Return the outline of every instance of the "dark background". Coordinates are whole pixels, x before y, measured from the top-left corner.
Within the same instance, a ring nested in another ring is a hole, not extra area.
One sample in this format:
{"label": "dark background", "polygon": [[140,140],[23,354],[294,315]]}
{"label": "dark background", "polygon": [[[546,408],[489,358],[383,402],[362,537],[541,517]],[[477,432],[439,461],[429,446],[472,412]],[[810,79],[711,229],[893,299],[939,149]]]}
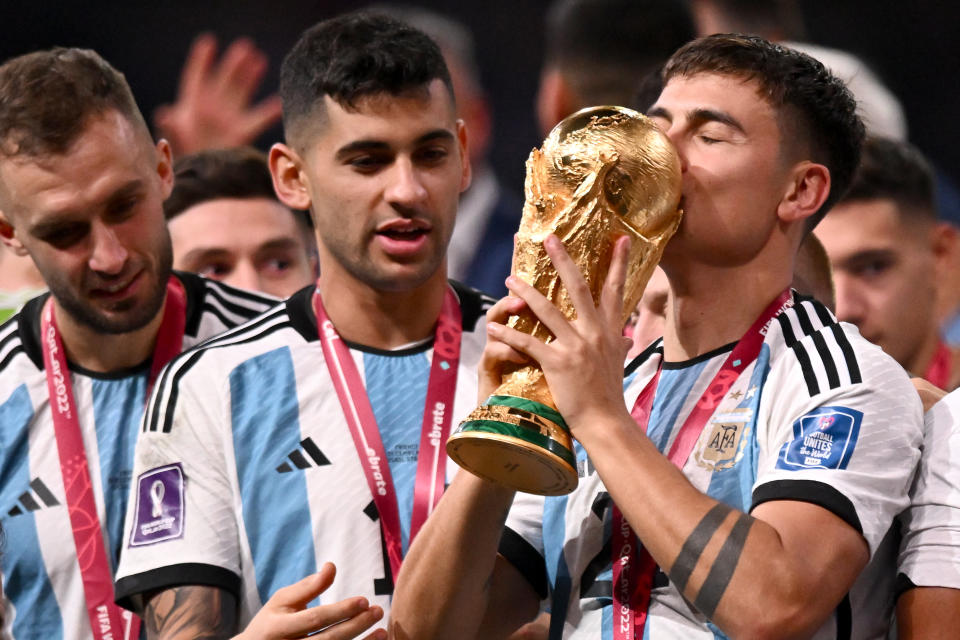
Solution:
{"label": "dark background", "polygon": [[[293,0],[247,2],[239,0],[130,2],[57,0],[26,2],[0,1],[0,59],[54,45],[83,46],[95,49],[126,74],[148,120],[155,106],[175,98],[179,72],[192,38],[200,31],[213,31],[224,45],[237,36],[249,36],[269,55],[271,67],[264,84],[264,94],[275,90],[281,58],[303,29],[323,18],[361,6],[358,2]],[[947,2],[876,0],[808,0],[802,3],[807,41],[845,49],[866,59],[900,99],[907,113],[911,140],[927,153],[956,182],[960,182],[960,148],[957,132],[960,97],[957,74],[960,69],[960,45],[956,34],[960,21],[960,4]],[[532,112],[542,53],[542,23],[548,0],[425,1],[416,3],[458,18],[474,30],[482,77],[495,109],[495,135],[492,152],[493,164],[505,183],[520,191],[527,152],[540,141]],[[259,141],[264,148],[281,135],[278,128]]]}

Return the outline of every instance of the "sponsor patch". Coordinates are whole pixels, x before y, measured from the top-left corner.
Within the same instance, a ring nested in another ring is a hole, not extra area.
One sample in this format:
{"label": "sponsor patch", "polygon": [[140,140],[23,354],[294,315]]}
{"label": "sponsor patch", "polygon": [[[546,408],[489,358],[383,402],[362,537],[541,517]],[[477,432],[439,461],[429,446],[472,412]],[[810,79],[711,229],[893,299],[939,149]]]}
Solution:
{"label": "sponsor patch", "polygon": [[184,524],[184,484],[182,467],[179,462],[150,470],[140,475],[137,481],[135,516],[129,546],[140,546],[183,537]]}
{"label": "sponsor patch", "polygon": [[830,469],[841,470],[846,468],[855,448],[863,415],[861,411],[839,406],[820,407],[801,417],[793,425],[793,440],[787,443],[781,448],[776,468],[788,470],[809,469]]}

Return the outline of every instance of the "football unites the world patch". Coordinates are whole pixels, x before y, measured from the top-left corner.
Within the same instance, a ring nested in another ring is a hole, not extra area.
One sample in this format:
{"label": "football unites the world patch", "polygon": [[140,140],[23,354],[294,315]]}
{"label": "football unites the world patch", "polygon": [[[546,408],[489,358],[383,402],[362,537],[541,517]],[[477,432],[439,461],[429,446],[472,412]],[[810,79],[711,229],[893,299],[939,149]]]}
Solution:
{"label": "football unites the world patch", "polygon": [[184,478],[181,463],[175,463],[147,471],[140,475],[137,481],[135,513],[129,546],[141,546],[182,537],[184,528]]}
{"label": "football unites the world patch", "polygon": [[824,406],[811,411],[793,423],[793,440],[783,445],[780,451],[776,468],[788,470],[811,469],[828,469],[841,470],[846,468],[856,446],[863,413],[854,409],[837,406]]}

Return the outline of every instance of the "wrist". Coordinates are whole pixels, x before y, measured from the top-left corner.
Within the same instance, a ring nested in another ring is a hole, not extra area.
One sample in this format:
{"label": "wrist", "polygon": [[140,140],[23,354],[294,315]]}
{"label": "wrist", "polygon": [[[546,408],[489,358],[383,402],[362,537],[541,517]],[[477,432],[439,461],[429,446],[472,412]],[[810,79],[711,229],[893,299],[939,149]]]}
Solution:
{"label": "wrist", "polygon": [[592,412],[577,416],[572,420],[568,422],[572,435],[590,452],[595,449],[604,448],[608,446],[616,447],[640,429],[624,407],[613,410]]}

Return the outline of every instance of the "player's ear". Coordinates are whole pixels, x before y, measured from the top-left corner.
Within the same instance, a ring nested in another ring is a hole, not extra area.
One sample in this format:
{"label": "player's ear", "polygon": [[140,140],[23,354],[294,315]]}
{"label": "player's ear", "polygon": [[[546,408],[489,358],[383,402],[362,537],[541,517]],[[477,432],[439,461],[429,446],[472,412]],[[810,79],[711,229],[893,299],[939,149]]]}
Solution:
{"label": "player's ear", "polygon": [[278,197],[284,204],[293,209],[306,210],[310,208],[311,202],[308,186],[308,180],[303,168],[303,161],[299,154],[292,148],[282,143],[276,143],[271,147],[268,160],[275,191]]}
{"label": "player's ear", "polygon": [[16,238],[15,229],[9,221],[5,212],[0,209],[0,241],[17,255],[22,256],[28,255],[28,253],[20,241]]}
{"label": "player's ear", "polygon": [[948,269],[954,268],[960,256],[960,231],[949,222],[936,222],[932,227],[930,233],[930,247],[935,260],[938,282]]}
{"label": "player's ear", "polygon": [[469,153],[467,129],[463,120],[459,119],[456,122],[457,137],[459,153],[462,166],[462,171],[460,189],[461,194],[470,186],[472,178],[472,170]]}
{"label": "player's ear", "polygon": [[783,195],[777,210],[778,217],[784,222],[792,222],[805,220],[819,211],[829,195],[831,184],[831,176],[826,166],[810,161],[803,161],[796,164],[788,175]]}
{"label": "player's ear", "polygon": [[172,154],[171,146],[166,139],[160,139],[156,144],[156,170],[161,182],[162,196],[163,200],[167,199],[172,191],[174,183],[174,176]]}

